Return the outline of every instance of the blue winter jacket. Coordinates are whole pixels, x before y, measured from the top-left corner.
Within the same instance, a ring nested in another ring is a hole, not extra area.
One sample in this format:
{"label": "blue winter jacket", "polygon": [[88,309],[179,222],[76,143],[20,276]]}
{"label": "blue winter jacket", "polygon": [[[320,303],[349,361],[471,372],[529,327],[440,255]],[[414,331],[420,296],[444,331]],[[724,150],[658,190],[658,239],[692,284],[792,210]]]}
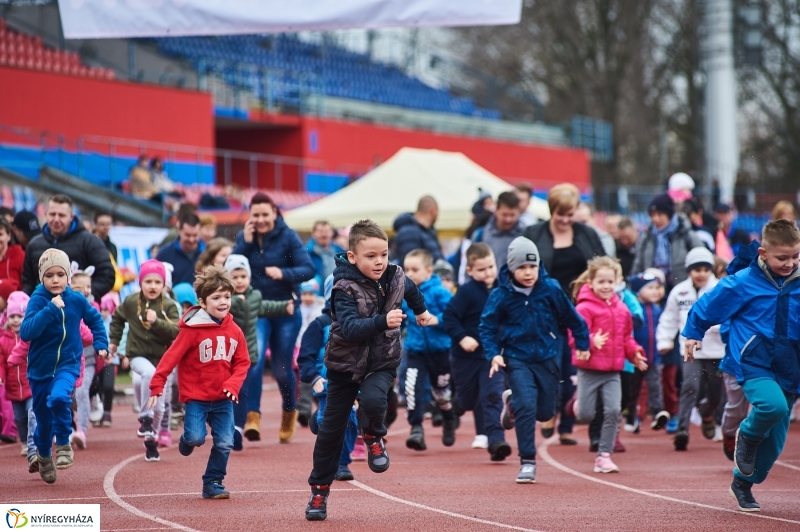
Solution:
{"label": "blue winter jacket", "polygon": [[419,285],[419,289],[423,296],[427,310],[439,320],[439,324],[435,326],[421,326],[416,324],[413,311],[404,303],[404,311],[408,315],[407,326],[407,333],[404,344],[405,350],[421,353],[430,353],[450,350],[451,340],[444,327],[444,313],[452,297],[452,293],[443,286],[438,275],[432,275],[430,279]]}
{"label": "blue winter jacket", "polygon": [[589,350],[589,334],[587,326],[557,282],[549,277],[544,267],[539,265],[539,277],[529,297],[514,289],[508,267],[503,265],[499,276],[500,286],[491,293],[484,309],[479,328],[481,342],[488,360],[500,354],[522,360],[538,362],[562,356],[562,331],[568,329],[572,332],[577,350]]}
{"label": "blue winter jacket", "polygon": [[324,354],[329,334],[330,326],[332,322],[332,318],[330,313],[330,309],[327,305],[322,314],[309,324],[302,337],[297,361],[299,369],[300,377],[301,382],[313,384],[319,378],[326,378],[327,371],[324,362]]}
{"label": "blue winter jacket", "polygon": [[[310,257],[304,246],[296,233],[285,224],[283,218],[279,216],[272,231],[264,235],[262,246],[258,245],[257,238],[250,243],[245,242],[242,230],[237,234],[235,246],[232,253],[244,255],[248,258],[252,273],[251,280],[251,286],[261,292],[263,299],[268,300],[285,300],[296,299],[299,294],[299,284],[312,278],[316,273]],[[279,267],[283,274],[282,280],[274,280],[267,277],[265,271],[266,267]]]}
{"label": "blue winter jacket", "polygon": [[[726,344],[724,357],[720,363],[720,370],[734,376],[739,382],[743,381],[741,366],[739,360],[739,353],[731,350],[730,341],[730,320],[721,325],[720,330],[721,339]],[[726,274],[733,275],[746,268],[758,257],[758,249],[761,244],[757,241],[753,241],[749,246],[741,247],[738,253],[726,268]]]}
{"label": "blue winter jacket", "polygon": [[733,354],[738,353],[741,367],[741,382],[756,378],[769,378],[775,380],[784,391],[792,394],[800,392],[800,287],[800,268],[784,279],[772,275],[765,263],[756,257],[748,267],[731,276],[722,279],[714,289],[696,302],[690,311],[683,333],[686,338],[700,340],[711,326],[730,320],[729,346]]}
{"label": "blue winter jacket", "polygon": [[90,329],[93,335],[93,346],[96,351],[108,349],[108,339],[101,315],[87,300],[83,295],[67,287],[61,295],[64,302],[64,308],[60,309],[51,301],[55,296],[40,284],[34,291],[28,304],[24,319],[20,328],[20,338],[29,343],[27,375],[29,379],[45,379],[54,377],[58,373],[66,373],[74,376],[76,381],[80,375],[81,359],[84,350],[80,333],[80,324],[82,319]]}
{"label": "blue winter jacket", "polygon": [[155,258],[160,261],[172,264],[174,270],[172,274],[172,279],[173,285],[184,283],[193,284],[195,280],[195,272],[196,264],[200,256],[205,249],[205,243],[200,241],[197,249],[193,253],[187,254],[180,246],[180,239],[176,240],[168,244],[160,250]]}
{"label": "blue winter jacket", "polygon": [[393,224],[393,228],[396,233],[393,243],[395,251],[396,262],[402,267],[406,254],[415,249],[425,249],[430,252],[435,261],[443,258],[441,247],[438,240],[438,235],[436,231],[433,227],[427,228],[421,225],[414,217],[412,213],[405,213],[397,217]]}
{"label": "blue winter jacket", "polygon": [[[484,348],[480,342],[480,334],[479,327],[482,314],[492,289],[488,288],[485,283],[470,279],[467,283],[461,286],[451,300],[444,314],[444,327],[452,341],[452,351],[453,356],[485,360]],[[470,336],[479,342],[479,347],[473,352],[465,352],[458,343],[466,336]]]}
{"label": "blue winter jacket", "polygon": [[642,305],[644,319],[641,325],[634,329],[634,337],[636,341],[644,350],[648,366],[655,364],[661,364],[661,358],[658,350],[656,346],[656,330],[658,322],[663,310],[659,304],[644,303]]}

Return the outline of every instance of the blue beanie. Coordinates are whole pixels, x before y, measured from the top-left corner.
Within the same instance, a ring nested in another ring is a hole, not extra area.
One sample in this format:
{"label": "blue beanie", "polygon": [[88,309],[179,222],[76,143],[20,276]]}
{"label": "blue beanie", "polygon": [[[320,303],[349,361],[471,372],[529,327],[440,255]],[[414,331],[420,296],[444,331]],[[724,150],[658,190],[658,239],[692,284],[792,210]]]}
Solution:
{"label": "blue beanie", "polygon": [[659,278],[651,273],[644,272],[628,278],[628,283],[629,281],[631,291],[638,294],[642,288],[648,284],[655,282],[661,284],[661,282]]}
{"label": "blue beanie", "polygon": [[198,305],[197,297],[194,288],[188,283],[179,283],[172,288],[173,292],[179,304],[187,303],[191,305]]}

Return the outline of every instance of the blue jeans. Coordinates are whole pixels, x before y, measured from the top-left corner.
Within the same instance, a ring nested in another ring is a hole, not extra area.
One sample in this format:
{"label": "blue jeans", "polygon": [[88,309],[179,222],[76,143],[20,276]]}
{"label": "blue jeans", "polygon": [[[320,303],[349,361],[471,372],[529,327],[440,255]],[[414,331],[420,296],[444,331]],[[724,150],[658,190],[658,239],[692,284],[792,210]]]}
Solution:
{"label": "blue jeans", "polygon": [[56,373],[55,377],[38,380],[29,378],[29,382],[32,393],[32,410],[36,417],[37,425],[34,436],[34,440],[40,456],[47,457],[51,456],[53,438],[55,435],[57,445],[67,445],[72,431],[71,425],[72,419],[70,408],[72,401],[71,397],[76,379],[75,375],[67,372]]}
{"label": "blue jeans", "polygon": [[28,438],[28,426],[29,418],[28,413],[32,406],[32,398],[29,398],[23,401],[11,401],[15,422],[19,436],[20,442],[27,442]]}
{"label": "blue jeans", "polygon": [[571,377],[576,375],[576,369],[572,362],[572,350],[569,344],[567,336],[565,334],[562,340],[562,354],[560,367],[561,375],[561,381],[559,389],[559,401],[558,408],[561,414],[558,429],[559,435],[572,434],[575,422],[575,418],[566,414],[565,407],[574,394],[576,389],[572,381]]}
{"label": "blue jeans", "polygon": [[511,407],[514,415],[519,457],[528,460],[535,459],[536,451],[534,440],[536,420],[547,421],[555,415],[560,373],[558,361],[554,358],[540,362],[525,361],[506,356],[504,358],[509,385],[512,391]]}
{"label": "blue jeans", "polygon": [[211,426],[212,446],[206,470],[202,478],[205,485],[215,480],[222,481],[226,475],[227,464],[229,455],[233,446],[234,423],[233,418],[233,403],[228,399],[213,401],[188,401],[185,408],[184,433],[181,437],[186,444],[193,447],[198,447],[204,444],[207,433],[206,424]]}
{"label": "blue jeans", "polygon": [[250,368],[244,385],[247,389],[247,411],[260,412],[260,406],[265,358],[267,348],[271,349],[271,367],[273,375],[278,384],[281,393],[283,410],[292,412],[296,407],[296,390],[297,386],[295,374],[293,370],[293,360],[294,348],[302,323],[302,315],[298,312],[291,316],[272,318],[259,318],[257,325],[258,362]]}

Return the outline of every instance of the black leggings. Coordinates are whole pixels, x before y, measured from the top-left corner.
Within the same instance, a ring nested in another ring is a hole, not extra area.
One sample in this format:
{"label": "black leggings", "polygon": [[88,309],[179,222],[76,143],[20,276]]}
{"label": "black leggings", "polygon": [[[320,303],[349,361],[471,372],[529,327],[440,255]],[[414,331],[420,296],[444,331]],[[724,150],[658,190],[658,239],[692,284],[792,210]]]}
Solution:
{"label": "black leggings", "polygon": [[113,404],[114,394],[115,371],[116,366],[111,364],[107,364],[100,373],[100,393],[103,401],[104,412],[111,412]]}

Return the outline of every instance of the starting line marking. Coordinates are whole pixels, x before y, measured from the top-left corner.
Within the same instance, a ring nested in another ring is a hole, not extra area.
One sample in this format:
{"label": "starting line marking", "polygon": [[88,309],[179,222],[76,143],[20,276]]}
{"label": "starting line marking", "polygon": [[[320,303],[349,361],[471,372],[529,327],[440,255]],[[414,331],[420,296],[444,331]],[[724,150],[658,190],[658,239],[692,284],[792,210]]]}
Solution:
{"label": "starting line marking", "polygon": [[784,467],[798,471],[800,471],[800,467],[790,464],[784,461],[778,460],[776,460],[775,465],[783,466]]}
{"label": "starting line marking", "polygon": [[759,513],[747,512],[690,501],[650,492],[611,482],[590,476],[570,468],[555,460],[549,453],[548,449],[551,444],[558,440],[558,436],[553,436],[541,444],[537,450],[539,455],[551,466],[563,472],[585,480],[637,494],[668,501],[706,509],[739,515],[776,521],[794,524],[800,524],[800,521],[765,515]]}
{"label": "starting line marking", "polygon": [[539,532],[535,530],[477,518],[417,503],[396,497],[383,492],[366,485],[353,479],[349,483],[358,487],[365,491],[391,501],[421,509],[468,521],[505,529],[515,530],[525,532]]}

